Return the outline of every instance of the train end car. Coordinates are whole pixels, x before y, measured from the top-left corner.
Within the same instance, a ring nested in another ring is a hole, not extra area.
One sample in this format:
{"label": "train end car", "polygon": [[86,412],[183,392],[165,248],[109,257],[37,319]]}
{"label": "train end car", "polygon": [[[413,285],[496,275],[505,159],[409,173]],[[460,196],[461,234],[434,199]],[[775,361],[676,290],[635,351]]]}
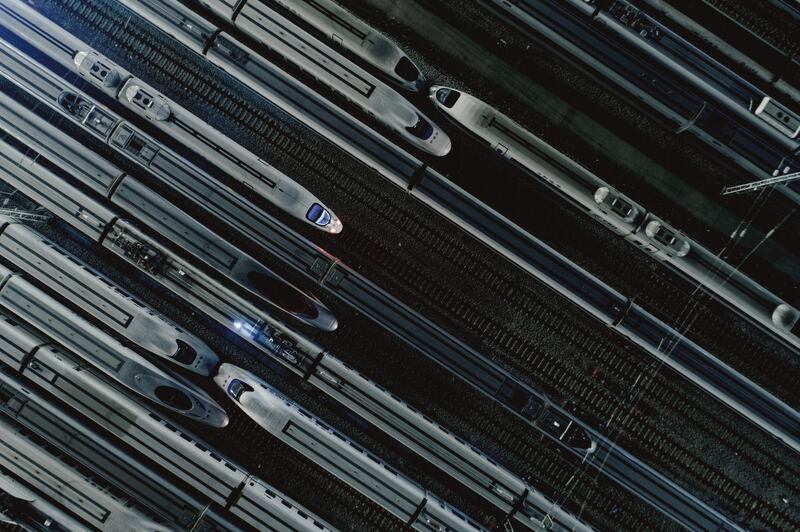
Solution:
{"label": "train end car", "polygon": [[199,387],[154,365],[103,331],[94,327],[83,318],[32,284],[21,275],[0,265],[0,307],[50,338],[82,356],[95,368],[127,388],[171,411],[198,422],[220,429],[228,424],[228,416],[222,408]]}
{"label": "train end car", "polygon": [[646,214],[646,210],[587,170],[528,131],[509,117],[501,113],[486,103],[468,94],[449,87],[435,86],[430,89],[430,99],[437,108],[451,120],[482,140],[498,155],[510,160],[534,177],[545,181],[558,192],[585,208],[589,215],[619,235],[624,236],[634,232]]}
{"label": "train end car", "polygon": [[[321,301],[296,287],[233,244],[210,230],[204,224],[138,181],[127,178],[118,184],[110,199],[116,205],[124,209],[146,225],[225,276],[256,299],[259,307],[271,310],[276,308],[311,326],[326,331],[333,331],[339,326],[336,317]],[[173,251],[164,249],[162,260],[177,264],[183,262]]]}
{"label": "train end car", "polygon": [[66,251],[25,225],[11,220],[6,221],[0,215],[0,251],[5,259],[57,292],[59,296],[67,299],[84,313],[92,316],[146,352],[167,360],[178,366],[207,377],[219,363],[219,357],[206,343],[176,325],[132,296],[123,289]]}
{"label": "train end car", "polygon": [[340,47],[360,58],[377,70],[394,84],[408,91],[419,92],[423,90],[427,83],[425,76],[417,66],[397,44],[336,3],[330,0],[277,0],[278,3],[290,11],[303,21],[328,37],[334,46]]}
{"label": "train end car", "polygon": [[335,431],[269,386],[261,379],[249,372],[231,364],[223,364],[214,380],[221,389],[250,417],[263,428],[405,522],[414,530],[482,530],[477,524],[380,460],[350,440],[346,436]]}
{"label": "train end car", "polygon": [[[396,133],[410,144],[416,148],[437,157],[442,157],[448,154],[452,147],[452,142],[449,136],[432,120],[404,99],[395,94],[387,95],[386,101],[394,100],[391,105],[378,104],[378,108],[384,113],[384,121],[391,126]],[[374,99],[379,100],[376,94]]]}
{"label": "train end car", "polygon": [[[343,228],[342,220],[318,198],[304,187],[228,138],[204,121],[165,96],[145,82],[97,52],[87,46],[75,52],[73,59],[75,72],[95,86],[120,102],[128,109],[156,125],[162,130],[182,136],[178,140],[190,140],[191,144],[206,145],[210,150],[200,152],[202,156],[261,197],[308,225],[331,234],[339,234]],[[87,98],[72,95],[76,103],[59,102],[73,114],[84,107],[88,110],[81,119],[83,123],[93,108],[93,102],[79,103]],[[115,132],[116,127],[109,125],[105,134],[108,138]],[[159,150],[150,148],[153,156]],[[51,23],[45,22],[45,27],[50,29]]]}
{"label": "train end car", "polygon": [[682,233],[654,215],[648,214],[637,231],[633,234],[628,236],[627,239],[645,252],[655,256],[659,260],[666,261],[670,259],[686,257],[692,248],[692,242]]}
{"label": "train end car", "polygon": [[[418,149],[435,156],[443,156],[449,153],[452,144],[448,135],[429,118],[391,87],[363,68],[281,14],[261,0],[242,2],[235,18],[223,5],[227,2],[213,1],[202,2],[211,9],[231,20],[237,28],[291,65],[291,69],[298,69],[304,74],[313,76],[318,82],[347,100],[370,117]],[[274,34],[280,34],[283,39],[275,39]]]}

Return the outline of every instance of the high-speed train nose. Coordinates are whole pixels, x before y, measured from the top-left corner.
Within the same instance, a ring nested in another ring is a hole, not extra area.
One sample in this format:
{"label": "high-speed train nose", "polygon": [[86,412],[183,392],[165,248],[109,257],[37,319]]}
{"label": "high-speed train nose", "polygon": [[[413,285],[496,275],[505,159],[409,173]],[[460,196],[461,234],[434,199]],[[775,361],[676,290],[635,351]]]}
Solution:
{"label": "high-speed train nose", "polygon": [[176,362],[184,366],[191,368],[201,375],[207,376],[212,374],[214,369],[218,366],[220,361],[218,355],[209,347],[203,343],[191,342],[194,338],[188,335],[176,339],[175,348],[171,358]]}
{"label": "high-speed train nose", "polygon": [[422,91],[427,83],[426,79],[422,73],[410,59],[404,55],[400,59],[393,70],[405,83],[406,88],[415,92]]}
{"label": "high-speed train nose", "polygon": [[332,234],[337,234],[341,232],[343,228],[343,224],[339,218],[328,209],[318,203],[314,203],[306,214],[306,219],[315,225],[323,228],[328,232]]}
{"label": "high-speed train nose", "polygon": [[340,234],[343,228],[343,224],[341,220],[337,217],[333,215],[331,220],[327,227],[327,231],[332,234]]}

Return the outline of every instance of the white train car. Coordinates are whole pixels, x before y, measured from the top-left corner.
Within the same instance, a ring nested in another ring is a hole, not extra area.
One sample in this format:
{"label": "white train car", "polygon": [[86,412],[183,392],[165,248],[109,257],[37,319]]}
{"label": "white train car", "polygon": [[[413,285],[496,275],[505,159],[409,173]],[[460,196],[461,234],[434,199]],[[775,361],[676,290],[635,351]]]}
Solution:
{"label": "white train car", "polygon": [[[126,108],[148,120],[165,133],[180,141],[249,189],[294,217],[316,228],[334,234],[343,230],[341,220],[312,193],[200,118],[159,93],[144,82],[96,52],[24,3],[4,2],[0,6],[5,25],[47,56],[79,75],[119,101]],[[110,122],[96,109],[70,94],[64,94],[60,103],[102,134],[110,135],[118,123]]]}
{"label": "white train car", "polygon": [[507,159],[529,173],[544,180],[573,203],[647,254],[705,289],[721,301],[747,317],[773,335],[795,349],[800,350],[800,310],[793,307],[703,247],[603,181],[595,175],[526,130],[507,116],[469,94],[451,88],[435,86],[431,88],[430,96],[435,105],[455,122],[484,141],[500,156]]}
{"label": "white train car", "polygon": [[428,117],[392,88],[270,7],[267,3],[259,0],[248,0],[236,3],[225,0],[200,0],[199,2],[230,22],[238,29],[274,54],[278,55],[295,68],[315,78],[318,82],[344,98],[413,146],[434,156],[444,156],[450,151],[451,141],[445,132]]}
{"label": "white train car", "polygon": [[230,364],[223,364],[215,380],[222,390],[252,419],[270,433],[378,504],[416,530],[445,531],[473,531],[484,530],[479,525],[396,471],[341,434],[335,431],[281,395],[253,374]]}
{"label": "white train car", "polygon": [[64,250],[40,235],[26,225],[7,220],[0,216],[0,256],[43,284],[84,313],[100,321],[112,330],[147,352],[167,360],[180,367],[208,377],[219,363],[219,358],[207,344],[195,336],[183,330],[166,318],[133,297],[123,289]]}
{"label": "white train car", "polygon": [[229,422],[226,413],[212,398],[196,385],[168,373],[125,346],[107,333],[96,328],[85,319],[32,284],[21,275],[0,265],[0,307],[36,329],[82,356],[95,368],[129,389],[167,409],[193,420],[215,427],[224,427]]}
{"label": "white train car", "polygon": [[102,531],[111,530],[134,530],[146,532],[161,532],[176,531],[177,529],[157,520],[142,507],[134,504],[119,492],[81,468],[77,467],[51,451],[46,443],[10,420],[0,417],[0,466],[22,482],[32,491],[61,508],[76,520],[84,524],[85,529]]}
{"label": "white train car", "polygon": [[379,71],[393,83],[409,91],[420,92],[426,85],[425,76],[401,48],[391,40],[333,1],[329,0],[275,0],[280,4],[328,38],[334,46],[340,47],[358,57]]}
{"label": "white train car", "polygon": [[45,497],[17,478],[8,473],[0,472],[0,524],[19,527],[26,531],[77,532],[88,530],[85,526]]}

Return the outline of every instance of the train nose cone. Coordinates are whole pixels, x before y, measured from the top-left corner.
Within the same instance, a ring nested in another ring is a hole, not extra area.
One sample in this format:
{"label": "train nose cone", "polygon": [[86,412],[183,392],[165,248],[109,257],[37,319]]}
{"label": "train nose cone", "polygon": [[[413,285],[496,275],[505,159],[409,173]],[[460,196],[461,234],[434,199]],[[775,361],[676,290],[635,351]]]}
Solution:
{"label": "train nose cone", "polygon": [[338,320],[330,310],[324,305],[322,303],[315,300],[314,305],[316,309],[317,317],[311,321],[311,324],[318,328],[328,332],[332,332],[338,328]]}
{"label": "train nose cone", "polygon": [[440,156],[447,155],[450,151],[452,147],[452,142],[448,135],[447,135],[442,131],[440,130],[436,145],[436,154]]}
{"label": "train nose cone", "polygon": [[234,366],[227,363],[223,363],[219,368],[218,372],[213,378],[213,380],[217,386],[218,386],[223,390],[225,390],[228,381],[231,377],[231,370]]}
{"label": "train nose cone", "polygon": [[183,335],[176,340],[176,348],[172,356],[173,361],[201,375],[206,376],[212,375],[214,370],[219,364],[220,360],[217,354],[207,345],[193,336],[189,335]]}
{"label": "train nose cone", "polygon": [[205,376],[211,375],[220,362],[218,355],[209,349],[204,352],[198,352],[197,361],[195,365],[198,369],[199,373]]}
{"label": "train nose cone", "polygon": [[229,418],[225,411],[221,407],[211,410],[206,420],[206,423],[211,426],[217,428],[222,428],[226,427],[229,423]]}
{"label": "train nose cone", "polygon": [[340,234],[343,229],[343,224],[341,220],[333,214],[332,219],[327,228],[328,232],[332,234]]}
{"label": "train nose cone", "polygon": [[418,77],[411,87],[411,90],[415,92],[422,92],[426,87],[428,82],[424,75],[420,72]]}

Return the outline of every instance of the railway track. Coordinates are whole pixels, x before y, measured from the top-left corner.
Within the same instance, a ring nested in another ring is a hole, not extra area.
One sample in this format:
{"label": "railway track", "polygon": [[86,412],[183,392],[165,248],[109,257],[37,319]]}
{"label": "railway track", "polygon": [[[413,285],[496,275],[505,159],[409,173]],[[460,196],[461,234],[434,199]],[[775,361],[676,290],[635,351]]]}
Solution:
{"label": "railway track", "polygon": [[[702,156],[694,145],[680,137],[668,138],[663,126],[649,119],[562,62],[555,61],[551,54],[497,19],[488,18],[477,4],[434,2],[422,6],[443,20],[452,20],[457,36],[447,35],[451,40],[463,35],[483,48],[467,47],[461,40],[457,43],[475,53],[482,53],[480,61],[465,61],[461,48],[445,48],[448,61],[431,65],[431,70],[444,70],[445,82],[496,104],[504,112],[520,120],[528,129],[623,190],[630,196],[650,207],[711,249],[718,249],[727,241],[731,229],[752,203],[752,197],[742,197],[715,204],[722,185],[748,180]],[[797,223],[790,218],[782,230],[771,237],[762,249],[769,250],[775,240],[783,240],[772,259],[761,259],[757,252],[743,268],[761,283],[794,302],[798,301],[797,285],[791,259],[781,263],[773,258],[784,253],[779,247],[793,248],[782,234],[791,235],[797,230]],[[403,2],[394,8],[399,20],[392,23],[396,38],[401,34],[407,47],[426,57],[442,57],[435,41],[428,40],[429,31],[413,35],[415,27],[407,14],[414,2]],[[787,213],[774,196],[753,227],[765,232],[777,222],[769,213]],[[368,9],[358,2],[347,5],[378,25],[385,24],[369,8],[392,9],[386,0],[370,0]],[[507,63],[503,68],[473,71],[475,64],[489,63],[488,54]],[[641,154],[631,155],[633,146],[614,138],[616,134],[626,139],[642,139],[632,142]],[[759,230],[752,230],[744,240],[752,244],[758,241]],[[564,100],[585,112],[587,116],[572,112]],[[538,84],[548,88],[541,97],[535,89]],[[690,193],[674,194],[682,186],[690,188]],[[685,176],[701,176],[681,185]],[[598,129],[595,119],[610,129]],[[536,98],[529,97],[525,91],[538,94]],[[707,203],[706,197],[714,200],[714,206]],[[642,174],[634,176],[632,168]]]}
{"label": "railway track", "polygon": [[[571,239],[565,242],[563,235],[584,233],[588,230],[582,220],[567,207],[561,208],[553,206],[551,201],[538,201],[536,212],[521,212],[515,221],[528,228],[540,238],[607,283],[653,309],[671,323],[678,322],[685,308],[695,304],[692,286],[688,283],[676,280],[674,276],[656,265],[636,256],[627,244],[614,240],[601,228],[590,228],[587,240],[594,244],[590,249]],[[791,373],[794,358],[790,351],[779,346],[774,342],[753,334],[742,321],[722,305],[704,298],[704,303],[695,307],[698,322],[704,325],[688,332],[689,336],[696,339],[698,343],[732,366],[746,368],[746,374],[791,404],[800,404],[800,396],[792,382],[785,377]],[[511,170],[507,178],[514,182],[502,188],[493,197],[509,196],[522,190],[527,177],[516,178]],[[730,263],[737,264],[744,256],[749,247],[741,246],[730,254]],[[480,166],[479,159],[486,154],[480,153],[465,165],[475,169],[480,174],[488,169]],[[530,197],[540,193],[541,187],[526,187]],[[545,199],[562,201],[548,192],[544,192]],[[601,248],[610,252],[596,253]],[[557,219],[558,224],[550,222]]]}
{"label": "railway track", "polygon": [[[516,316],[516,328],[522,321],[538,320],[557,330],[550,333],[562,339],[582,332],[577,341],[590,352],[599,349],[594,331],[588,333],[570,325],[570,316],[565,312],[552,311],[552,297],[536,295],[533,289],[517,290],[519,279],[516,273],[499,268],[493,260],[479,257],[464,247],[464,241],[455,241],[446,228],[433,231],[429,224],[409,214],[408,209],[391,201],[391,195],[372,189],[367,189],[318,151],[305,149],[308,143],[289,128],[270,117],[263,111],[254,112],[230,95],[212,91],[215,81],[201,73],[190,71],[151,48],[149,53],[141,52],[143,37],[133,25],[123,39],[118,39],[119,20],[108,19],[89,3],[64,3],[66,13],[93,26],[95,32],[114,40],[130,57],[129,61],[146,62],[161,73],[165,85],[182,94],[196,94],[200,103],[221,113],[252,135],[272,144],[270,150],[284,150],[284,154],[309,171],[326,177],[330,186],[353,202],[360,202],[402,231],[404,238],[436,253],[437,261],[446,262],[449,270],[460,274],[462,282],[472,282],[484,292],[506,297],[504,313],[489,317],[491,310],[481,309],[451,287],[447,287],[384,239],[375,236],[379,231],[356,228],[348,233],[341,245],[342,249],[368,267],[386,271],[381,281],[411,297],[427,296],[428,306],[437,307],[436,313],[454,323],[458,323],[480,334],[482,342],[501,351],[502,362],[527,375],[535,369],[543,384],[556,388],[565,383],[568,393],[576,393],[585,401],[591,393],[600,394],[580,372],[562,372],[563,361],[532,344],[530,338],[502,320]],[[609,351],[615,360],[619,352]],[[600,419],[607,412],[600,410]]]}
{"label": "railway track", "polygon": [[225,437],[222,432],[215,438],[217,445],[228,447],[237,446],[236,453],[244,456],[255,454],[249,459],[254,463],[260,464],[262,468],[260,474],[272,483],[281,484],[288,492],[302,494],[313,491],[310,497],[313,501],[313,507],[332,519],[331,523],[341,530],[383,530],[397,532],[405,529],[404,523],[373,502],[268,433],[248,419],[244,419],[236,413],[236,419],[230,428],[236,429],[239,436],[237,444],[230,443],[230,433]]}
{"label": "railway track", "polygon": [[[393,380],[389,387],[406,391],[415,398],[415,404],[429,412],[444,411],[439,417],[450,420],[449,425],[463,434],[490,435],[495,456],[513,457],[517,470],[524,471],[550,495],[559,498],[559,494],[570,493],[564,500],[574,512],[581,511],[604,529],[640,529],[652,527],[669,531],[673,525],[634,499],[626,496],[624,490],[605,477],[582,485],[574,480],[576,464],[573,458],[565,457],[562,451],[518,419],[489,402],[469,387],[457,381],[450,383],[450,377],[431,363],[420,362],[415,370],[404,376],[407,353],[397,352],[397,343],[388,335],[370,331],[370,322],[353,314],[347,321],[353,324],[352,333],[331,340],[330,347],[336,352],[356,351],[367,354],[350,361],[355,365],[373,364],[388,371]],[[242,463],[253,466],[267,480],[288,493],[308,495],[306,481],[328,476],[311,465],[304,468],[296,459],[282,465],[285,448],[247,420],[242,421],[239,412],[232,412],[231,430],[238,434],[234,442],[226,432],[199,430],[206,441],[225,449]],[[178,321],[193,330],[204,330],[209,326],[150,287],[143,286],[140,280],[130,276],[124,265],[122,270],[105,271],[109,276],[156,307],[170,306],[164,312],[172,316],[182,316]],[[251,358],[251,354],[228,344],[214,345],[221,340],[209,329],[206,341],[222,354],[224,359],[262,373],[265,369]],[[64,239],[70,237],[68,229],[58,226],[45,234],[96,267],[109,268],[107,261],[95,255],[85,256],[86,251]],[[311,500],[301,499],[310,507],[336,508],[341,499],[328,500],[325,489],[315,490]],[[316,412],[324,408],[318,393],[305,398],[304,404]],[[293,397],[306,397],[310,390],[290,384],[285,392]],[[345,516],[348,521],[363,523],[379,518],[366,516],[367,511],[356,506],[363,515]],[[276,365],[269,377],[286,386]],[[354,529],[363,530],[392,530],[383,524]],[[368,355],[375,352],[383,354],[379,360]],[[423,381],[417,378],[418,371],[427,375]],[[445,494],[441,487],[432,487]]]}
{"label": "railway track", "polygon": [[713,6],[722,16],[726,16],[736,21],[763,39],[788,55],[800,55],[800,47],[798,21],[798,9],[790,7],[793,2],[783,2],[779,0],[751,3],[741,3],[729,0],[703,0],[707,4]]}

